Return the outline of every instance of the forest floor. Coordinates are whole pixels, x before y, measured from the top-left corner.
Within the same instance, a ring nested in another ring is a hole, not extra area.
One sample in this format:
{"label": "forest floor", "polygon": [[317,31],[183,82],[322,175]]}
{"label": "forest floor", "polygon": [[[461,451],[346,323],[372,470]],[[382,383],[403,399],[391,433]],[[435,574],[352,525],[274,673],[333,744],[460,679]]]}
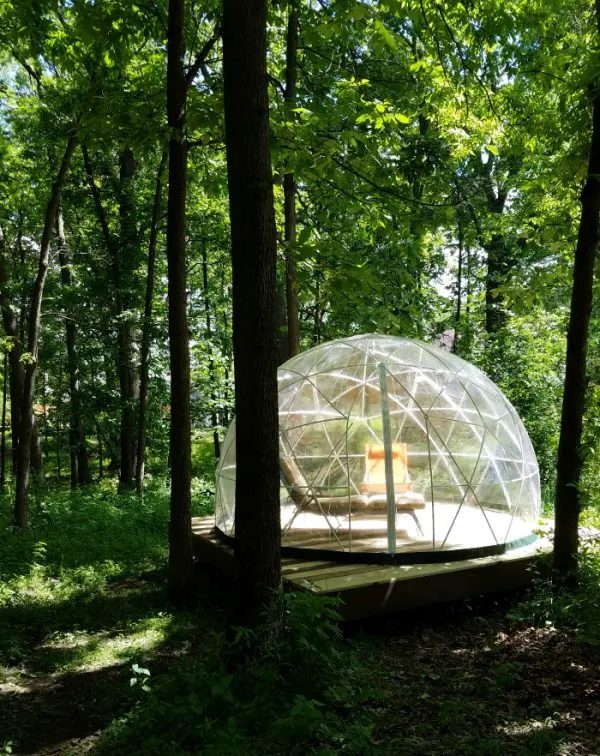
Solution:
{"label": "forest floor", "polygon": [[[60,490],[38,496],[32,510],[32,528],[25,534],[13,533],[5,516],[0,527],[0,753],[53,755],[89,753],[101,749],[105,730],[144,702],[156,680],[174,678],[183,660],[201,657],[227,625],[222,603],[223,588],[211,573],[199,573],[196,605],[187,612],[174,613],[165,606],[164,591],[168,497],[158,485],[142,500],[116,494],[109,483],[77,496]],[[365,691],[345,693],[347,700],[332,705],[342,712],[334,733],[321,720],[308,745],[272,746],[268,753],[475,755],[548,754],[572,756],[600,754],[600,610],[597,550],[593,542],[584,554],[584,593],[552,595],[542,583],[526,597],[459,606],[350,627],[337,642],[335,664],[344,666],[346,655]],[[204,753],[202,748],[177,749],[172,743],[136,749],[117,740],[102,753]],[[196,489],[197,514],[205,513],[211,493],[200,482]],[[228,751],[217,745],[206,753],[259,753],[241,740]],[[295,695],[292,716],[305,717]],[[235,701],[226,693],[229,721]],[[306,710],[311,714],[330,703],[320,703]]]}

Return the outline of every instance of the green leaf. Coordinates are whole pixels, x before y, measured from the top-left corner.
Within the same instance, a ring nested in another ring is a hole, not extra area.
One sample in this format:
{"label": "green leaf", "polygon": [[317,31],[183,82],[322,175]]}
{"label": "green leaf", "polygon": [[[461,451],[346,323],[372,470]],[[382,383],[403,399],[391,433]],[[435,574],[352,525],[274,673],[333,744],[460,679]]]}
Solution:
{"label": "green leaf", "polygon": [[301,245],[305,244],[309,240],[312,230],[310,226],[304,226],[298,235],[297,240],[297,244]]}

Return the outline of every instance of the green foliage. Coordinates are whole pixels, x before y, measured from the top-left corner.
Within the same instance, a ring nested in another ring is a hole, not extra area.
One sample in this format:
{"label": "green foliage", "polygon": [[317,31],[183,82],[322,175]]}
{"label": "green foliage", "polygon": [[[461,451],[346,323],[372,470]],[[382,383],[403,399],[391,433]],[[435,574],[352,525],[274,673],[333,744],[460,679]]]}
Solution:
{"label": "green foliage", "polygon": [[555,464],[560,424],[565,346],[564,338],[556,338],[563,328],[563,318],[543,313],[535,313],[533,317],[513,317],[508,325],[485,342],[485,348],[478,357],[479,364],[499,386],[516,409],[524,423],[536,453],[544,495],[546,501],[552,501],[555,475]]}
{"label": "green foliage", "polygon": [[[237,629],[232,640],[222,633],[213,634],[198,657],[184,660],[166,676],[154,678],[151,691],[124,720],[114,725],[100,743],[100,753],[112,753],[134,747],[148,754],[173,754],[198,753],[220,755],[252,754],[365,753],[369,748],[372,726],[360,712],[365,702],[373,696],[355,657],[342,645],[337,627],[338,618],[333,601],[306,594],[282,596],[283,621],[275,632],[272,623],[253,631]],[[274,633],[276,637],[265,645],[262,635]]]}
{"label": "green foliage", "polygon": [[[508,614],[511,619],[518,622],[534,623],[539,626],[571,631],[580,642],[596,647],[600,646],[600,538],[597,534],[586,538],[579,554],[578,584],[576,588],[567,587],[556,579],[552,581],[549,576],[551,570],[550,557],[540,566],[526,597]],[[596,526],[600,523],[597,511],[585,518]]]}

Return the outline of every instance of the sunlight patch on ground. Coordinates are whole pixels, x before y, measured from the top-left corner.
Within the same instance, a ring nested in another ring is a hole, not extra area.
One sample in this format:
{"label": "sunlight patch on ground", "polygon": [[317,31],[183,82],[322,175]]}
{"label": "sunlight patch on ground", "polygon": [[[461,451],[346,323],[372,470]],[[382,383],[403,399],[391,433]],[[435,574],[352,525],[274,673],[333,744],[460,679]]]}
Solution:
{"label": "sunlight patch on ground", "polygon": [[169,617],[153,618],[138,624],[143,626],[139,629],[130,631],[107,631],[93,635],[85,633],[68,633],[56,636],[39,647],[40,651],[56,657],[55,672],[93,671],[131,661],[143,661],[165,638],[165,630],[170,621]]}

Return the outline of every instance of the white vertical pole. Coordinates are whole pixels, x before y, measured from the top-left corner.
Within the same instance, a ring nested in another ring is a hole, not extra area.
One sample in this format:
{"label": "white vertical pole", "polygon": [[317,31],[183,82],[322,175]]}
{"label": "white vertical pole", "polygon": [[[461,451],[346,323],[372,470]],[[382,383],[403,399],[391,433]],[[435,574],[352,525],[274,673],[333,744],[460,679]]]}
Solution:
{"label": "white vertical pole", "polygon": [[393,473],[393,454],[389,413],[389,405],[387,389],[387,372],[384,364],[380,362],[378,366],[381,402],[382,424],[384,447],[384,457],[386,488],[387,506],[387,521],[388,551],[391,553],[396,553],[396,500]]}

